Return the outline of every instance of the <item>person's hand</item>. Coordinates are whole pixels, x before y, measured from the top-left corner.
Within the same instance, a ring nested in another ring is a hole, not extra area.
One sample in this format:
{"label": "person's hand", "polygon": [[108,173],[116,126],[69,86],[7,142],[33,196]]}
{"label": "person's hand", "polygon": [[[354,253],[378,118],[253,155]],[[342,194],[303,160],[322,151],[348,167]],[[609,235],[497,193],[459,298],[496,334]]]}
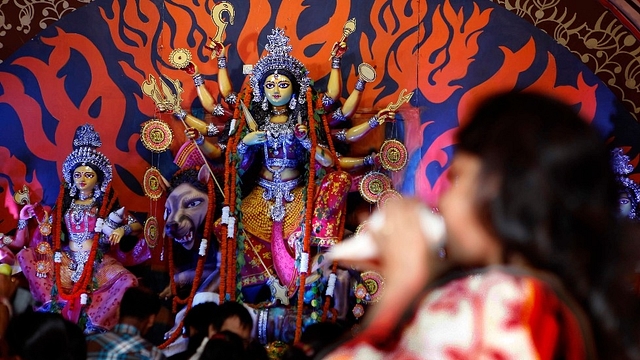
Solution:
{"label": "person's hand", "polygon": [[427,276],[432,262],[437,260],[437,249],[440,245],[444,225],[439,217],[432,214],[430,210],[417,200],[404,198],[388,200],[382,209],[374,213],[367,221],[363,232],[352,239],[344,240],[345,247],[352,240],[351,248],[344,248],[347,252],[340,253],[339,243],[332,250],[340,263],[349,266],[353,266],[362,269],[378,270],[389,280],[393,282],[403,282],[408,274],[419,272],[421,276]]}
{"label": "person's hand", "polygon": [[35,216],[35,212],[34,207],[32,204],[26,204],[20,211],[19,215],[19,219],[22,220],[27,220],[34,216]]}
{"label": "person's hand", "polygon": [[302,124],[296,124],[295,128],[294,129],[294,133],[296,137],[298,140],[302,140],[306,138],[308,135],[308,129],[306,125]]}
{"label": "person's hand", "polygon": [[166,300],[167,300],[173,295],[171,291],[171,286],[169,285],[159,294],[159,298]]}
{"label": "person's hand", "polygon": [[255,131],[247,134],[242,140],[246,145],[250,146],[264,143],[266,140],[266,132],[262,131]]}

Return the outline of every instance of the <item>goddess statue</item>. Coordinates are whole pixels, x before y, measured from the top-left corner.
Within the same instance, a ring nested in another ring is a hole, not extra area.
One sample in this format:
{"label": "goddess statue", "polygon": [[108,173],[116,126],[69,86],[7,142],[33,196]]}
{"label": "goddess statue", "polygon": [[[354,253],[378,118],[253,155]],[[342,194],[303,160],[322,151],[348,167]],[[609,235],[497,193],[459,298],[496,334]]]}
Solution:
{"label": "goddess statue", "polygon": [[640,203],[640,187],[636,182],[629,178],[629,174],[633,172],[634,167],[630,162],[629,156],[624,153],[622,148],[615,148],[611,150],[611,157],[612,169],[615,175],[619,190],[620,197],[619,201],[620,211],[620,216],[628,218],[632,220],[638,220],[640,214],[638,214],[638,206]]}
{"label": "goddess statue", "polygon": [[[51,215],[39,204],[27,204],[21,209],[16,236],[10,247],[19,248],[28,245],[16,255],[37,305],[36,310],[61,313],[64,317],[80,325],[86,333],[99,332],[112,328],[117,322],[117,310],[124,291],[129,287],[137,286],[139,280],[120,263],[131,265],[150,259],[150,251],[143,241],[136,237],[142,230],[142,225],[120,207],[112,186],[112,165],[106,156],[96,149],[102,145],[99,135],[89,123],[78,128],[73,142],[74,150],[63,163],[62,172],[64,180]],[[29,218],[35,218],[40,225],[31,237],[28,222]]]}
{"label": "goddess statue", "polygon": [[[375,164],[376,153],[361,157],[340,156],[335,150],[334,140],[350,143],[359,140],[369,131],[395,116],[392,110],[384,109],[367,122],[348,128],[345,123],[356,111],[366,82],[360,79],[341,107],[336,100],[340,97],[340,59],[347,46],[342,42],[336,43],[332,58],[332,67],[326,93],[315,92],[305,66],[290,54],[289,39],[282,29],[274,29],[268,37],[267,52],[254,66],[247,85],[239,94],[233,92],[223,44],[212,39],[208,47],[213,50],[212,57],[217,57],[219,90],[229,110],[214,102],[196,65],[191,62],[183,69],[193,77],[201,105],[215,116],[229,116],[224,132],[213,123],[207,123],[180,109],[173,114],[188,126],[186,133],[209,159],[224,159],[224,205],[221,218],[216,222],[216,234],[221,243],[220,291],[222,300],[239,300],[256,308],[258,319],[258,339],[265,344],[271,340],[293,341],[294,333],[301,331],[302,326],[329,316],[345,315],[346,307],[339,304],[349,290],[344,275],[339,282],[336,270],[323,266],[321,254],[342,238],[344,230],[346,196],[352,189],[352,178],[349,171]],[[330,310],[330,304],[341,311]]]}

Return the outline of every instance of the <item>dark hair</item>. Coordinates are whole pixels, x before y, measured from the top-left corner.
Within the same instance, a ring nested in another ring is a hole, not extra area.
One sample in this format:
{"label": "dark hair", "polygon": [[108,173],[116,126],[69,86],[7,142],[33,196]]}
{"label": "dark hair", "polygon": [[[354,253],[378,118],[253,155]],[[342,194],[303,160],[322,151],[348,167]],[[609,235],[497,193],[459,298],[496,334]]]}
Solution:
{"label": "dark hair", "polygon": [[197,332],[206,333],[208,332],[209,325],[213,325],[216,321],[217,317],[219,317],[218,305],[214,302],[205,302],[193,306],[186,314],[183,321],[183,326],[186,328],[193,327]]}
{"label": "dark hair", "polygon": [[161,303],[158,295],[153,292],[149,289],[144,287],[130,287],[125,291],[120,304],[119,313],[120,319],[127,317],[132,317],[140,320],[144,320],[150,316],[158,313],[161,307]]}
{"label": "dark hair", "polygon": [[207,184],[199,181],[198,177],[199,169],[195,168],[188,168],[179,170],[173,176],[170,181],[170,187],[167,192],[170,193],[176,188],[182,184],[187,183],[191,185],[198,190],[206,194],[208,191]]}
{"label": "dark hair", "polygon": [[219,309],[220,316],[219,316],[216,324],[214,324],[217,330],[221,329],[224,323],[228,318],[237,317],[242,325],[246,328],[251,329],[253,328],[253,319],[249,311],[245,306],[240,303],[232,301],[227,301],[219,305],[218,309]]}
{"label": "dark hair", "polygon": [[24,360],[86,360],[87,352],[85,338],[83,332],[77,325],[66,320],[59,314],[27,311],[11,319],[6,332],[6,339],[11,355],[18,355]]}
{"label": "dark hair", "polygon": [[224,360],[240,360],[247,359],[243,341],[240,336],[230,331],[221,331],[212,336],[207,343],[200,357],[200,360],[215,360],[219,359]]}
{"label": "dark hair", "polygon": [[[186,314],[183,321],[183,326],[188,336],[188,343],[186,352],[189,356],[195,353],[205,337],[208,337],[209,324],[215,326],[217,319],[220,315],[218,309],[218,305],[214,302],[205,302],[193,306]],[[192,335],[188,332],[191,326],[196,330],[196,333]]]}
{"label": "dark hair", "polygon": [[[618,192],[609,161],[609,153],[596,132],[567,105],[540,95],[517,93],[509,93],[496,96],[483,103],[475,112],[470,121],[458,133],[458,150],[478,156],[481,160],[480,189],[476,204],[484,222],[503,244],[505,260],[512,254],[522,254],[533,267],[555,273],[591,317],[599,353],[607,358],[625,358],[614,355],[624,340],[637,343],[637,331],[627,340],[619,332],[623,318],[630,287],[627,276],[633,275],[633,267],[623,270],[622,265],[631,265],[623,260],[621,227],[618,217]],[[637,312],[625,314],[635,322]]]}

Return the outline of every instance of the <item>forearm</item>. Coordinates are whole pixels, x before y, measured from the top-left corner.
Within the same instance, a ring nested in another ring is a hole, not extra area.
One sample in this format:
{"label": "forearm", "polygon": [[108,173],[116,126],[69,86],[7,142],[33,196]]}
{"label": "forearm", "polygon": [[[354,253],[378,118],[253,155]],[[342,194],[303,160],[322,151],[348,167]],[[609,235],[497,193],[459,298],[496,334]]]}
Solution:
{"label": "forearm", "polygon": [[330,74],[327,87],[326,95],[335,101],[339,98],[340,94],[340,90],[342,85],[341,79],[340,68],[332,68]]}
{"label": "forearm", "polygon": [[198,144],[198,145],[202,152],[205,157],[209,159],[217,159],[221,158],[223,154],[223,150],[221,146],[218,144],[214,144],[208,141],[205,141],[200,144]]}
{"label": "forearm", "polygon": [[360,90],[354,89],[344,103],[342,107],[342,113],[346,118],[350,118],[354,114],[358,107],[363,94]]}
{"label": "forearm", "polygon": [[214,99],[211,94],[205,86],[198,81],[196,84],[196,89],[198,97],[204,109],[209,113],[213,113],[216,104]]}

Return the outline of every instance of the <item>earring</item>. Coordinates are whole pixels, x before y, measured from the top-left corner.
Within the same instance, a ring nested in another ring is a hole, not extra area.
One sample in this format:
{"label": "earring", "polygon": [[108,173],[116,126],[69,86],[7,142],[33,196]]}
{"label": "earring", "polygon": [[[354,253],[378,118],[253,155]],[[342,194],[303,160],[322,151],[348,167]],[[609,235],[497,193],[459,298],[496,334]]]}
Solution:
{"label": "earring", "polygon": [[268,102],[266,96],[263,98],[262,105],[263,106],[261,106],[264,111],[267,111],[268,109]]}
{"label": "earring", "polygon": [[297,106],[296,98],[295,94],[292,94],[289,104],[289,108],[292,110],[295,110]]}
{"label": "earring", "polygon": [[96,201],[97,200],[99,199],[101,195],[101,191],[97,183],[95,187],[94,188],[93,197]]}
{"label": "earring", "polygon": [[77,188],[76,189],[75,185],[72,185],[69,189],[69,194],[71,197],[75,197]]}

